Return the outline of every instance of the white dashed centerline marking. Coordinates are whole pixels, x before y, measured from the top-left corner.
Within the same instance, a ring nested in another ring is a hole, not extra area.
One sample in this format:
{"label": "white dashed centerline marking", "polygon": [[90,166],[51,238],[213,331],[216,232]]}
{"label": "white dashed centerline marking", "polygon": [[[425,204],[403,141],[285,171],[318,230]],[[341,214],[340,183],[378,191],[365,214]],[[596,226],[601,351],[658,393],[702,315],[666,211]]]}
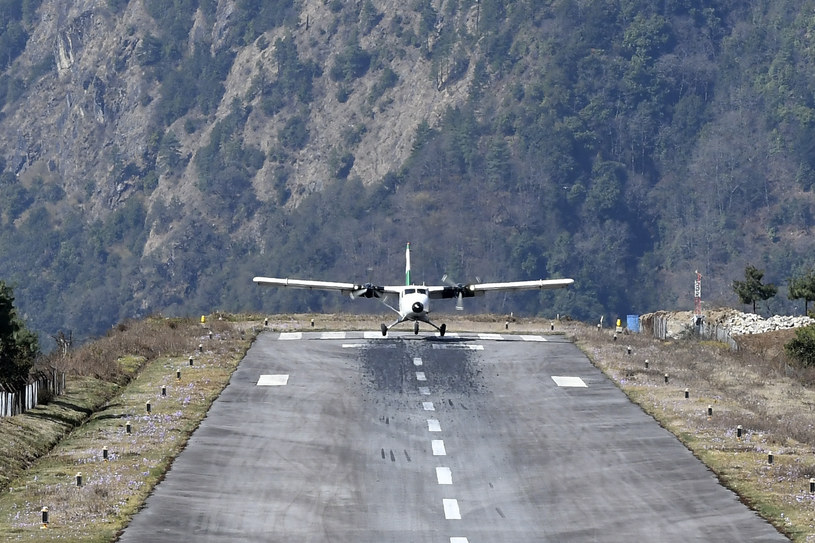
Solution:
{"label": "white dashed centerline marking", "polygon": [[446,451],[445,446],[443,440],[432,440],[431,443],[433,454],[435,456],[446,456]]}
{"label": "white dashed centerline marking", "polygon": [[412,359],[415,366],[422,366],[423,364],[422,358],[418,357]]}
{"label": "white dashed centerline marking", "polygon": [[320,339],[326,340],[326,339],[330,340],[335,339],[346,339],[346,332],[323,332],[320,337]]}
{"label": "white dashed centerline marking", "polygon": [[429,387],[418,387],[419,391],[421,395],[430,395],[430,391]]}
{"label": "white dashed centerline marking", "polygon": [[503,340],[503,336],[501,334],[483,333],[479,333],[478,336],[481,340],[493,340],[497,341],[499,340]]}
{"label": "white dashed centerline marking", "polygon": [[257,383],[257,386],[283,386],[287,385],[289,374],[283,374],[281,375],[261,375]]}
{"label": "white dashed centerline marking", "polygon": [[469,543],[468,538],[466,537],[450,537],[450,543]]}
{"label": "white dashed centerline marking", "polygon": [[381,332],[368,331],[364,331],[363,334],[364,339],[375,339],[382,338]]}
{"label": "white dashed centerline marking", "polygon": [[435,411],[435,408],[433,402],[424,402],[422,403],[424,411]]}
{"label": "white dashed centerline marking", "polygon": [[428,429],[431,432],[440,432],[441,430],[440,424],[438,420],[434,419],[427,419]]}
{"label": "white dashed centerline marking", "polygon": [[354,343],[352,344],[342,344],[342,348],[362,348],[366,346],[365,344],[361,343]]}
{"label": "white dashed centerline marking", "polygon": [[542,342],[548,341],[547,340],[547,339],[541,336],[535,335],[522,335],[520,336],[523,341]]}
{"label": "white dashed centerline marking", "polygon": [[456,499],[443,499],[443,503],[445,518],[449,520],[460,520],[461,516],[459,507],[458,503]]}
{"label": "white dashed centerline marking", "polygon": [[452,477],[451,468],[447,467],[436,467],[436,471],[437,479],[439,485],[452,485]]}
{"label": "white dashed centerline marking", "polygon": [[298,340],[302,339],[302,332],[282,332],[279,336],[278,340]]}
{"label": "white dashed centerline marking", "polygon": [[416,372],[416,377],[418,381],[428,381],[424,372]]}

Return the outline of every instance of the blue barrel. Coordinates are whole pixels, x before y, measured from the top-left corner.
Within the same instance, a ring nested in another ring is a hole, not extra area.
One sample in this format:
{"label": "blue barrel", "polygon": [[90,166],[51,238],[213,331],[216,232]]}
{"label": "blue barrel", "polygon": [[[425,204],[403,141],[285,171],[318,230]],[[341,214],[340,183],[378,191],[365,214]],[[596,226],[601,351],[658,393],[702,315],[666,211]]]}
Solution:
{"label": "blue barrel", "polygon": [[639,315],[627,315],[627,327],[631,332],[635,332],[639,333],[640,331]]}

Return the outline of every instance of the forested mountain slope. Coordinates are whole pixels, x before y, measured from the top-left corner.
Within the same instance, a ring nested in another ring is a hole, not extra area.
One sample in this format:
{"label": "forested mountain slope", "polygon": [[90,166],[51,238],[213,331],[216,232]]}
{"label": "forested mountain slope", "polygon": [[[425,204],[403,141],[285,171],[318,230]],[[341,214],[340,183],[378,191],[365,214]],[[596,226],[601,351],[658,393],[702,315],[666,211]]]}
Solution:
{"label": "forested mountain slope", "polygon": [[[0,0],[0,277],[14,285],[18,306],[34,329],[50,334],[71,329],[78,338],[101,332],[119,319],[156,312],[350,309],[349,302],[333,295],[256,290],[250,279],[255,274],[399,282],[405,241],[414,241],[414,279],[436,283],[445,271],[458,281],[575,277],[573,290],[487,298],[474,308],[590,318],[692,306],[694,270],[703,273],[705,301],[736,305],[730,286],[749,263],[766,270],[766,279],[780,284],[813,265],[815,198],[815,2],[701,1],[374,0],[78,0],[71,2]],[[776,311],[793,311],[783,288],[770,307]]]}

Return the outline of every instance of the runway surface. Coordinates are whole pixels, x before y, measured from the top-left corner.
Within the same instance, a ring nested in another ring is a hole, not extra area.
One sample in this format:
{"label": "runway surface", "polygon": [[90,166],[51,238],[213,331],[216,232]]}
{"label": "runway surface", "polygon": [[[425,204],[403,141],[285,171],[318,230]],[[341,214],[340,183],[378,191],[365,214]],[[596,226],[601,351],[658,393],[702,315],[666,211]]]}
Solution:
{"label": "runway surface", "polygon": [[121,537],[122,542],[163,541],[235,541],[444,543],[602,541],[788,541],[740,502],[684,446],[624,396],[573,344],[557,336],[469,335],[445,337],[341,332],[292,334],[264,333],[258,338],[182,454]]}

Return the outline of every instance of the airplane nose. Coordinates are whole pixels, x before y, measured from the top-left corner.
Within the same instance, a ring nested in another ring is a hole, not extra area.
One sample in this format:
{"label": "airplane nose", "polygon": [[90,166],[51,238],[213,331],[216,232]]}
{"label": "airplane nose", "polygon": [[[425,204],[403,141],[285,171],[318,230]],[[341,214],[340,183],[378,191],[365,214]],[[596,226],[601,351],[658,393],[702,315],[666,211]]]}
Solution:
{"label": "airplane nose", "polygon": [[414,302],[412,305],[412,311],[415,313],[421,313],[424,309],[424,305],[420,302]]}

